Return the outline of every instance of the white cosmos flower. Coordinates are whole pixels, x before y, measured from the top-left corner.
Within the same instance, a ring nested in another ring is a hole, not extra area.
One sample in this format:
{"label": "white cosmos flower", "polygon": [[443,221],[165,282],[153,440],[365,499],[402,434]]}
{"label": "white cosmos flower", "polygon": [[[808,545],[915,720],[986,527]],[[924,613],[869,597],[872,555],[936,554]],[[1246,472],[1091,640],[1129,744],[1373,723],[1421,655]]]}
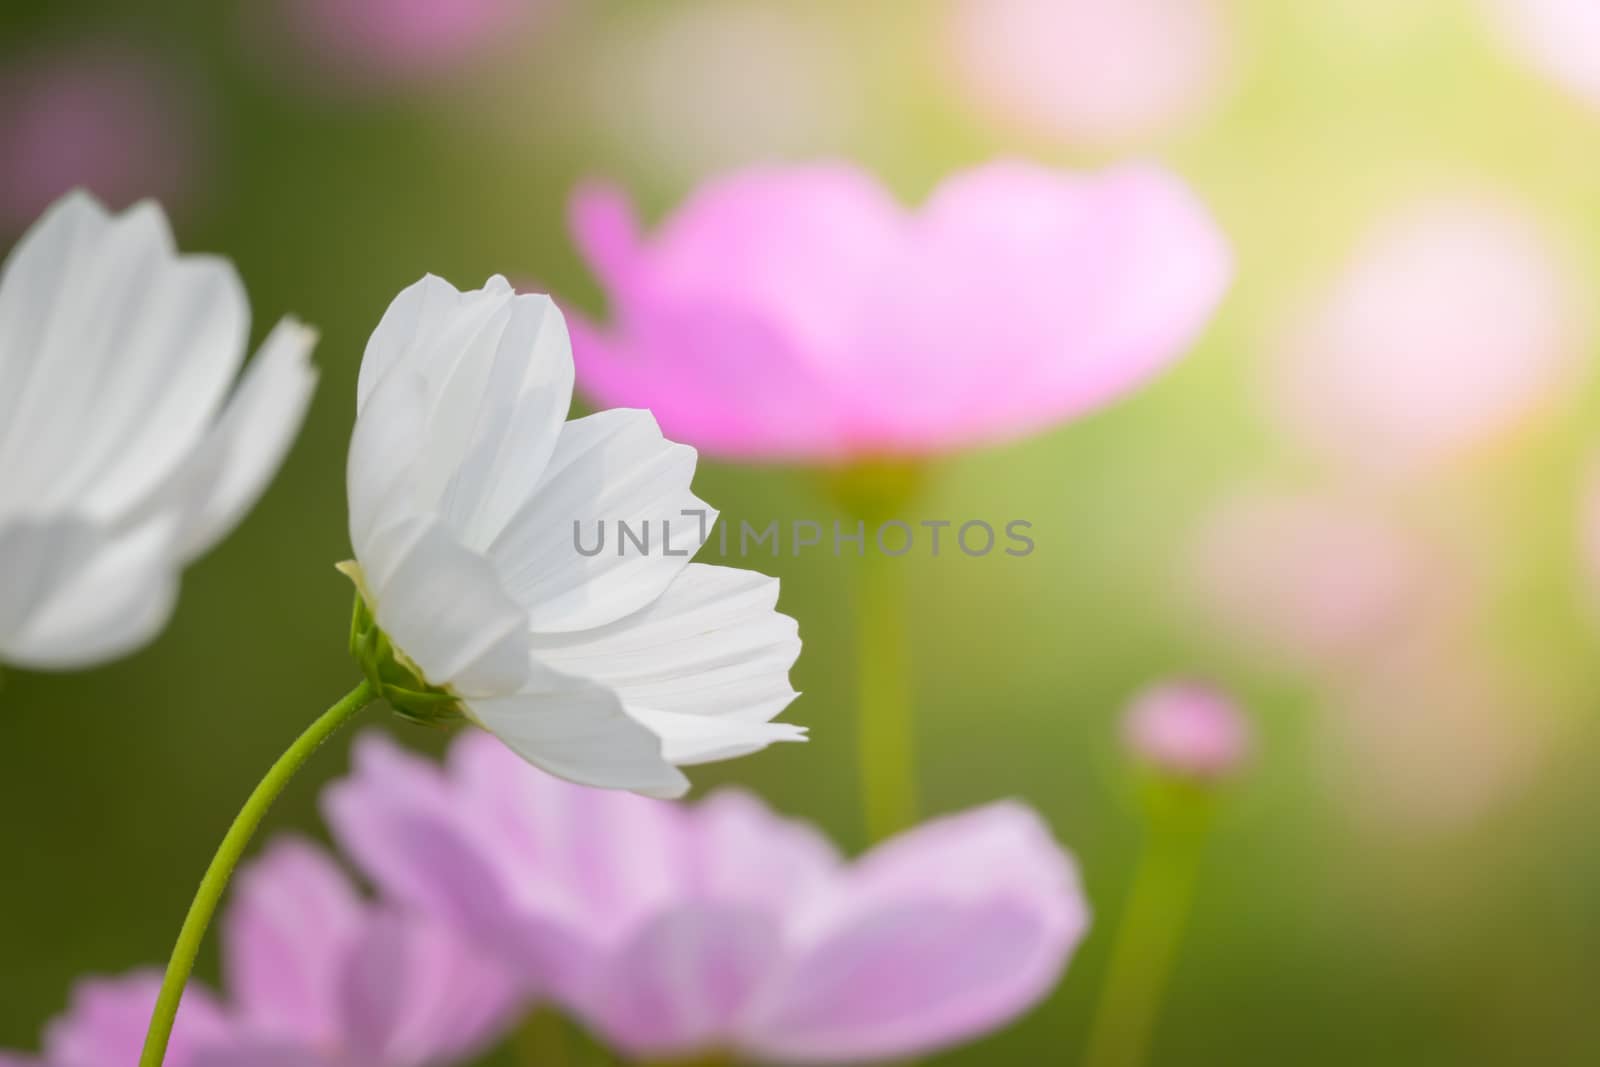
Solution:
{"label": "white cosmos flower", "polygon": [[130,651],[154,637],[172,612],[182,567],[228,533],[266,487],[298,429],[316,380],[308,358],[315,334],[290,318],[279,322],[232,392],[248,340],[248,301],[231,264],[217,257],[177,254],[163,211],[150,201],[113,216],[85,193],[71,193],[55,204],[14,247],[0,275],[0,661],[41,669],[93,664]]}
{"label": "white cosmos flower", "polygon": [[[618,409],[565,422],[574,380],[566,322],[546,295],[517,295],[502,277],[466,294],[430,275],[408,288],[394,300],[369,341],[359,375],[357,419],[348,462],[350,529],[362,597],[383,634],[427,686],[453,694],[461,711],[532,763],[576,782],[671,797],[688,789],[678,766],[747,754],[775,741],[803,739],[802,728],[770,721],[795,697],[787,675],[801,647],[793,620],[774,611],[779,582],[754,572],[690,563],[688,557],[715,514],[689,490],[697,456],[692,448],[666,441],[647,411]],[[651,530],[648,553],[615,537],[617,522]],[[588,550],[601,520],[608,530],[604,551],[587,556],[575,545],[574,523],[581,523]],[[669,523],[673,554],[663,551]]]}

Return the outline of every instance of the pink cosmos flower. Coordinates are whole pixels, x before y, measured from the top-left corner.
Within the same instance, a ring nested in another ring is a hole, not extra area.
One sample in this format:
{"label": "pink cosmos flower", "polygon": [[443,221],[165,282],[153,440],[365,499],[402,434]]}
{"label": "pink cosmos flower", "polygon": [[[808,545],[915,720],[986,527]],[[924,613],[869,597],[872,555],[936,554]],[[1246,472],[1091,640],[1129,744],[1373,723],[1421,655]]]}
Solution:
{"label": "pink cosmos flower", "polygon": [[926,823],[847,865],[809,825],[776,817],[749,794],[723,791],[693,807],[574,786],[533,769],[485,736],[462,734],[442,770],[375,736],[357,742],[354,773],[325,793],[325,810],[341,844],[385,892],[474,936],[543,993],[581,1018],[612,1046],[649,1060],[726,1052],[754,1062],[857,1062],[905,1057],[974,1037],[1014,1019],[1050,991],[1084,932],[1089,918],[1074,866],[1031,810],[1006,802]]}
{"label": "pink cosmos flower", "polygon": [[224,963],[236,1031],[229,1042],[200,1050],[191,1067],[421,1067],[458,1062],[501,1035],[521,1002],[517,986],[504,970],[467,948],[453,933],[427,919],[361,900],[341,871],[317,848],[293,839],[277,842],[238,875],[224,926]]}
{"label": "pink cosmos flower", "polygon": [[85,187],[116,209],[148,196],[170,205],[183,205],[194,191],[197,165],[197,122],[185,90],[174,72],[127,46],[99,43],[23,56],[0,67],[0,194],[0,231],[20,231],[59,197],[75,187]]}
{"label": "pink cosmos flower", "polygon": [[1592,107],[1600,108],[1600,7],[1591,0],[1482,0],[1486,13],[1495,27],[1500,30],[1510,48],[1533,67]]}
{"label": "pink cosmos flower", "polygon": [[1107,404],[1163,369],[1194,340],[1218,304],[1231,274],[1229,248],[1205,209],[1179,178],[1142,165],[1077,176],[1019,162],[1002,162],[949,177],[917,212],[906,211],[871,177],[845,164],[747,170],[707,183],[647,239],[622,193],[608,186],[587,186],[572,201],[572,226],[581,251],[609,292],[614,322],[605,330],[569,315],[579,382],[601,405],[651,408],[667,435],[732,458],[843,462],[862,457],[910,457],[1014,438]]}
{"label": "pink cosmos flower", "polygon": [[1161,773],[1185,779],[1214,780],[1230,777],[1248,757],[1251,746],[1251,729],[1232,699],[1210,686],[1191,682],[1174,682],[1153,686],[1134,698],[1123,721],[1125,743],[1135,758]]}
{"label": "pink cosmos flower", "polygon": [[[429,920],[360,899],[342,873],[317,848],[296,840],[283,840],[240,870],[224,925],[224,965],[231,998],[226,1002],[192,981],[181,1003],[165,1067],[427,1067],[457,1062],[499,1036],[523,1002],[518,985],[503,968],[465,947],[457,936]],[[160,985],[158,972],[138,972],[118,979],[86,979],[76,987],[67,1013],[47,1026],[39,1067],[116,1067],[137,1063]],[[9,1065],[0,1053],[0,1067],[25,1067],[27,1060]]]}
{"label": "pink cosmos flower", "polygon": [[[483,55],[504,45],[508,34],[522,28],[530,15],[551,4],[532,0],[280,0],[251,11],[248,32],[255,36],[279,37],[321,73],[355,88],[436,81],[466,68]],[[270,17],[275,25],[259,25]]]}
{"label": "pink cosmos flower", "polygon": [[952,66],[977,105],[1000,121],[1072,142],[1116,142],[1172,130],[1201,114],[1218,99],[1225,79],[1229,49],[1226,19],[1213,0],[953,0],[947,23]]}
{"label": "pink cosmos flower", "polygon": [[[42,1055],[37,1061],[0,1053],[0,1067],[112,1067],[137,1063],[162,979],[158,972],[138,971],[119,978],[87,977],[76,984],[67,1011],[45,1027]],[[165,1067],[193,1067],[197,1050],[227,1040],[232,1028],[215,996],[198,983],[191,982],[177,1015]]]}
{"label": "pink cosmos flower", "polygon": [[1485,198],[1448,196],[1419,203],[1377,224],[1337,279],[1290,324],[1275,352],[1274,401],[1285,430],[1319,451],[1371,473],[1406,474],[1439,464],[1509,432],[1557,398],[1570,385],[1587,344],[1588,326],[1579,282],[1536,224],[1516,207]]}

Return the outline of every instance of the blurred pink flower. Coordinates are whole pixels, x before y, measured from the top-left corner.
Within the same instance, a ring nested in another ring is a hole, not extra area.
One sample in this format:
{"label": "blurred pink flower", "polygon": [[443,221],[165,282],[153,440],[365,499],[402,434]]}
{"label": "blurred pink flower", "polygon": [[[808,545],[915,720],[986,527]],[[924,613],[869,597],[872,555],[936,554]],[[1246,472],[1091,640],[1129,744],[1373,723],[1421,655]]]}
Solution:
{"label": "blurred pink flower", "polygon": [[[500,1035],[524,1000],[507,971],[466,949],[454,934],[424,918],[360,900],[341,872],[317,848],[287,839],[271,846],[261,858],[241,868],[225,923],[224,962],[232,1000],[225,1004],[194,981],[185,993],[165,1062],[171,1067],[417,1067],[457,1062]],[[40,1067],[110,1067],[137,1063],[160,985],[158,972],[139,972],[117,979],[86,979],[76,986],[68,1012],[46,1027]]]}
{"label": "blurred pink flower", "polygon": [[1345,808],[1383,829],[1432,835],[1475,826],[1483,817],[1518,797],[1539,775],[1555,726],[1550,693],[1513,675],[1461,625],[1436,624],[1396,639],[1359,672],[1353,672],[1332,689],[1322,724],[1329,740],[1314,749],[1327,760],[1326,773],[1343,794]]}
{"label": "blurred pink flower", "polygon": [[399,901],[458,925],[628,1055],[668,1059],[718,1051],[756,1062],[856,1062],[914,1055],[973,1037],[1011,1021],[1051,991],[1089,921],[1074,865],[1032,811],[1006,802],[924,824],[847,865],[812,827],[776,816],[743,792],[721,792],[691,808],[627,794],[584,789],[537,772],[486,737],[465,733],[455,742],[443,771],[374,736],[357,742],[354,774],[325,793],[325,809],[338,840],[380,887]]}
{"label": "blurred pink flower", "polygon": [[[551,5],[554,0],[280,0],[251,9],[248,31],[253,37],[281,38],[322,77],[354,87],[388,86],[433,81],[457,73],[504,45],[510,32],[523,29],[530,16]],[[259,24],[270,17],[275,25],[264,27]]]}
{"label": "blurred pink flower", "polygon": [[758,161],[847,152],[861,133],[863,85],[859,70],[847,57],[851,24],[811,5],[755,3],[745,0],[636,5],[627,18],[606,26],[584,68],[591,129],[605,136],[613,153],[636,163],[645,173],[697,177],[708,172]]}
{"label": "blurred pink flower", "polygon": [[194,190],[197,162],[197,117],[174,72],[129,47],[106,42],[23,56],[0,66],[0,181],[0,231],[20,231],[63,194],[76,187],[86,187],[114,209],[148,196],[179,209]]}
{"label": "blurred pink flower", "polygon": [[1230,49],[1226,19],[1214,0],[954,0],[947,30],[954,68],[976,105],[999,120],[1071,142],[1119,142],[1169,131],[1194,119],[1217,101],[1225,80]]}
{"label": "blurred pink flower", "polygon": [[239,872],[224,927],[224,967],[237,1032],[230,1042],[203,1050],[192,1059],[193,1067],[416,1067],[457,1062],[504,1033],[522,999],[507,972],[467,949],[454,934],[427,919],[361,900],[343,874],[314,846],[295,840],[281,840]]}
{"label": "blurred pink flower", "polygon": [[1270,655],[1290,660],[1295,667],[1328,667],[1353,662],[1406,627],[1424,606],[1437,601],[1449,591],[1427,551],[1407,529],[1369,501],[1331,491],[1274,493],[1266,490],[1243,493],[1222,503],[1200,526],[1187,553],[1184,598],[1205,623]]}
{"label": "blurred pink flower", "polygon": [[580,384],[602,405],[649,407],[669,435],[730,458],[842,462],[861,457],[909,457],[1017,437],[1111,402],[1174,361],[1208,322],[1230,279],[1230,250],[1205,209],[1179,178],[1150,167],[1125,167],[1085,177],[1007,161],[947,178],[915,214],[903,210],[871,177],[847,165],[752,169],[708,183],[646,240],[623,194],[605,185],[585,188],[572,201],[572,225],[580,249],[609,292],[615,323],[606,331],[569,315]]}
{"label": "blurred pink flower", "polygon": [[1533,222],[1511,206],[1483,199],[1438,199],[1424,202],[1380,223],[1362,244],[1339,278],[1292,322],[1276,352],[1273,379],[1277,411],[1286,429],[1318,450],[1371,472],[1408,473],[1453,457],[1512,429],[1558,396],[1571,381],[1588,341],[1588,322],[1580,297],[1582,288]]}
{"label": "blurred pink flower", "polygon": [[1249,756],[1252,740],[1249,725],[1232,699],[1214,688],[1194,682],[1168,682],[1148,689],[1135,696],[1123,720],[1124,741],[1133,757],[1164,775],[1194,780],[1216,780],[1231,776]]}
{"label": "blurred pink flower", "polygon": [[1600,108],[1600,5],[1591,0],[1481,0],[1491,22],[1501,33],[1510,49],[1541,74],[1567,89],[1589,106]]}
{"label": "blurred pink flower", "polygon": [[[89,977],[76,983],[66,1012],[46,1025],[42,1055],[37,1061],[0,1056],[0,1066],[23,1067],[36,1062],[49,1067],[107,1067],[137,1063],[160,986],[160,973],[140,971],[118,978]],[[166,1061],[167,1067],[192,1067],[198,1049],[227,1039],[232,1029],[215,997],[197,982],[190,982],[177,1016]]]}

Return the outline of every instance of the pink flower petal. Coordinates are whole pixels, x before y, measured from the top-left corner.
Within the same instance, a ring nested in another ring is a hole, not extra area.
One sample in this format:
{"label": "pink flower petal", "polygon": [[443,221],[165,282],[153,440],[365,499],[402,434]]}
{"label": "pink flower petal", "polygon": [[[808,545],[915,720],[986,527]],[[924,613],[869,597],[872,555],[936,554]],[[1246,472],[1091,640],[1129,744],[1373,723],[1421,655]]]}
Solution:
{"label": "pink flower petal", "polygon": [[574,202],[573,224],[583,250],[610,290],[613,326],[573,330],[579,383],[603,401],[650,407],[671,435],[734,458],[840,461],[882,455],[919,455],[1020,436],[1107,404],[1159,371],[1193,342],[1219,302],[1231,275],[1230,251],[1202,206],[1181,181],[1143,166],[1078,177],[1023,163],[997,163],[957,175],[940,186],[917,213],[905,211],[867,175],[843,165],[752,169],[707,183],[649,237],[641,237],[617,194],[588,187]]}
{"label": "pink flower petal", "polygon": [[362,924],[362,904],[345,877],[322,852],[306,842],[290,839],[277,841],[237,874],[223,924],[224,961],[229,993],[253,1025],[312,1044],[326,1044],[340,1032],[334,1000],[339,961]]}
{"label": "pink flower petal", "polygon": [[[155,971],[142,971],[118,978],[91,978],[80,981],[74,988],[67,1012],[47,1025],[44,1037],[44,1060],[52,1067],[107,1067],[112,1064],[135,1064],[139,1058],[162,979]],[[179,1009],[166,1058],[167,1067],[187,1067],[199,1049],[228,1040],[231,1030],[215,997],[199,983],[190,982]]]}
{"label": "pink flower petal", "polygon": [[778,1062],[854,1062],[910,1056],[967,1039],[1010,1021],[1047,995],[1088,926],[1088,914],[1075,871],[1037,816],[1018,805],[1002,803],[929,823],[890,841],[867,855],[829,901],[799,919],[791,934],[799,943],[782,977],[769,987],[748,1025],[746,1046]]}

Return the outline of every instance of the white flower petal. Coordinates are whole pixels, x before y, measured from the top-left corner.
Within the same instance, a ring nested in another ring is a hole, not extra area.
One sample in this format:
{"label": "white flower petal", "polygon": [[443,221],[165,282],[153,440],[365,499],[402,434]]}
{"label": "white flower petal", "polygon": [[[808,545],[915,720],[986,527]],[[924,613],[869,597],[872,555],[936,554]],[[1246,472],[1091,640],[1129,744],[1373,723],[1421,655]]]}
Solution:
{"label": "white flower petal", "polygon": [[232,265],[208,256],[177,256],[161,209],[148,202],[112,218],[87,196],[78,193],[55,206],[10,258],[0,288],[0,350],[4,350],[4,401],[0,401],[0,469],[19,472],[6,488],[5,510],[46,514],[68,508],[102,519],[115,518],[156,487],[199,439],[219,407],[242,358],[250,311]]}
{"label": "white flower petal", "polygon": [[439,278],[428,276],[397,296],[371,339],[362,369],[359,408],[364,419],[389,378],[407,374],[419,381],[425,412],[408,430],[426,440],[406,456],[408,490],[417,508],[437,512],[470,546],[483,548],[532,494],[554,449],[571,402],[573,369],[565,320],[548,296],[516,294],[498,275],[477,291],[461,293]]}
{"label": "white flower petal", "polygon": [[0,524],[0,560],[4,560],[5,576],[0,585],[0,655],[12,660],[17,635],[23,631],[57,587],[70,580],[105,543],[105,532],[81,520],[61,518],[49,520],[11,520]]}
{"label": "white flower petal", "polygon": [[427,400],[425,383],[420,376],[407,372],[390,375],[370,399],[356,419],[348,454],[346,471],[350,539],[358,560],[367,565],[368,542],[378,530],[406,518],[426,513],[417,502],[409,479],[410,469],[423,444],[419,428],[426,418]]}
{"label": "white flower petal", "polygon": [[[717,513],[689,491],[697,456],[693,448],[665,440],[649,412],[618,409],[571,421],[564,428],[544,476],[527,505],[506,526],[488,548],[514,594],[529,610],[532,628],[539,632],[565,632],[602,626],[641,609],[659,597],[684,567]],[[578,538],[593,539],[599,522],[605,522],[606,542],[599,553],[588,557],[579,551]],[[645,552],[619,535],[619,522],[649,541]],[[663,543],[669,523],[674,532],[670,555]]]}
{"label": "white flower petal", "polygon": [[688,789],[687,779],[663,756],[661,742],[652,731],[627,714],[614,693],[583,680],[536,668],[532,682],[516,696],[468,701],[472,717],[525,759],[552,774],[583,785],[631,790],[651,796],[669,798],[683,795]]}
{"label": "white flower petal", "polygon": [[684,766],[730,759],[756,752],[774,743],[806,741],[806,727],[787,723],[742,721],[734,718],[679,713],[629,706],[628,713],[659,736],[664,757],[672,763]]}
{"label": "white flower petal", "polygon": [[376,620],[397,647],[420,668],[431,685],[448,685],[463,696],[515,693],[529,675],[525,612],[504,591],[489,561],[461,545],[441,522],[422,515],[394,522],[369,539],[361,561],[366,587],[373,600]]}
{"label": "white flower petal", "polygon": [[[35,606],[25,624],[5,640],[4,655],[9,662],[38,669],[60,669],[80,667],[112,659],[141,647],[153,638],[170,618],[178,593],[178,570],[172,556],[173,522],[155,520],[114,540],[102,540],[73,573],[52,573],[49,591]],[[18,560],[5,556],[8,577]]]}
{"label": "white flower petal", "polygon": [[430,387],[437,387],[447,376],[462,348],[475,336],[513,293],[503,277],[493,276],[483,289],[462,293],[440,277],[429,274],[402,291],[389,306],[367,343],[358,377],[358,411],[363,409],[381,381],[402,364],[423,377]]}
{"label": "white flower petal", "polygon": [[[564,320],[547,297],[514,295],[501,278],[470,294],[429,276],[396,298],[367,346],[348,467],[351,538],[375,618],[399,652],[414,662],[431,684],[452,687],[477,721],[525,759],[571,781],[662,796],[679,796],[688,784],[674,764],[724,758],[804,735],[800,728],[769,722],[795,695],[786,678],[800,647],[793,623],[775,612],[776,583],[759,575],[701,567],[676,586],[716,515],[690,491],[696,452],[665,440],[648,411],[613,411],[563,424],[572,386],[570,344]],[[583,525],[602,522],[611,530],[609,550],[586,554],[577,539]]]}
{"label": "white flower petal", "polygon": [[200,556],[226,536],[257,500],[281,464],[302,423],[318,376],[309,359],[317,333],[292,318],[285,318],[274,328],[245,372],[218,420],[160,493],[162,503],[180,509],[183,524],[178,547],[185,560]]}
{"label": "white flower petal", "polygon": [[499,341],[495,371],[479,403],[477,425],[459,465],[448,481],[441,508],[448,521],[474,547],[486,547],[534,493],[556,448],[571,404],[574,372],[565,320],[552,301],[546,296],[517,296],[508,324]]}
{"label": "white flower petal", "polygon": [[781,712],[796,696],[787,676],[802,647],[794,619],[775,611],[780,582],[757,572],[691,563],[658,599],[640,611],[604,627],[567,634],[534,634],[532,649],[541,662],[565,673],[590,678],[616,690],[627,706],[688,715],[724,716],[750,723],[765,723]]}

